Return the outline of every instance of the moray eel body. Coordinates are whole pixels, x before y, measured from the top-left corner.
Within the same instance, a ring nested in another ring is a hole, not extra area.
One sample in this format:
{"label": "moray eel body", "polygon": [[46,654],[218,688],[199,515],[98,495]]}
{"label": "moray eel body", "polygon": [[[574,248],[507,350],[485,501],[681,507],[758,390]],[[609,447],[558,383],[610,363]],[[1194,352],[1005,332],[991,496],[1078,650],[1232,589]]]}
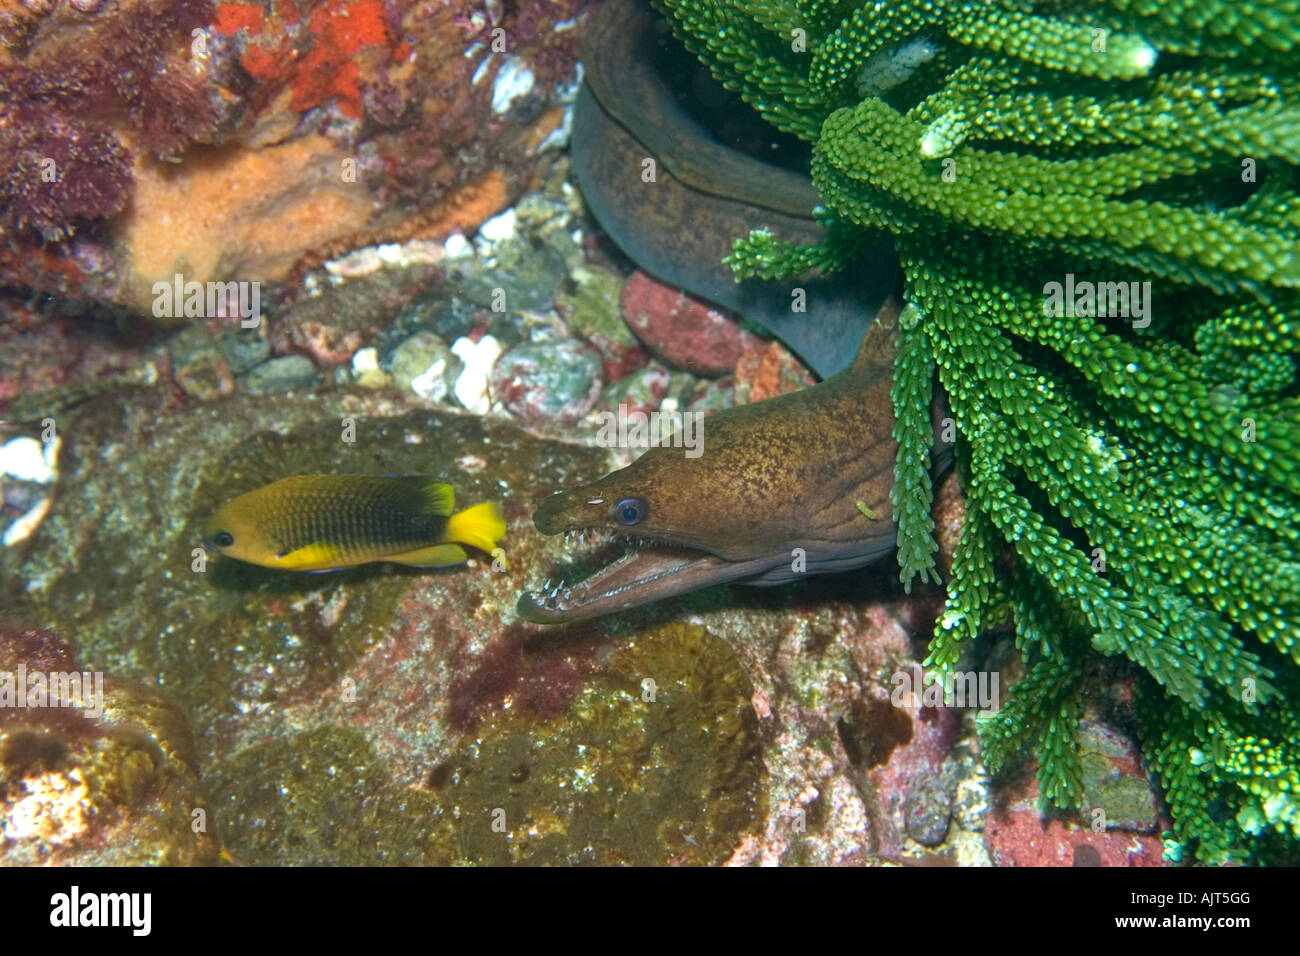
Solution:
{"label": "moray eel body", "polygon": [[[666,281],[737,312],[773,332],[824,379],[848,365],[873,316],[899,282],[897,259],[887,242],[868,249],[853,265],[835,276],[783,281],[746,280],[737,283],[722,259],[731,252],[733,240],[763,226],[787,241],[817,243],[824,235],[811,216],[819,200],[808,176],[761,161],[714,140],[710,131],[680,104],[656,64],[656,45],[668,30],[649,8],[632,0],[607,0],[589,26],[582,48],[585,82],[575,107],[572,148],[576,174],[586,201],[603,227],[639,266]],[[655,161],[654,182],[643,181],[647,158]],[[792,309],[796,289],[803,291],[805,312]]]}
{"label": "moray eel body", "polygon": [[815,386],[757,403],[720,411],[703,420],[702,454],[692,459],[680,447],[654,446],[631,465],[594,482],[550,496],[535,510],[534,523],[544,534],[602,531],[648,543],[582,581],[520,596],[517,609],[521,617],[540,624],[569,623],[622,610],[719,583],[779,584],[806,574],[860,567],[894,550],[896,533],[890,501],[896,452],[891,395],[898,302],[891,298],[866,336],[852,366]]}

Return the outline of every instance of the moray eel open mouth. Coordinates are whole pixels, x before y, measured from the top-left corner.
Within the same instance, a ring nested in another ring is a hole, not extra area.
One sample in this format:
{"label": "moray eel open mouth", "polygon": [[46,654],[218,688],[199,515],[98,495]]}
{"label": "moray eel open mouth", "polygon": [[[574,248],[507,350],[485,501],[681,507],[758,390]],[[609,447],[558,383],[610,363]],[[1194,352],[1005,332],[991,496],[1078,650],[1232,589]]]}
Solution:
{"label": "moray eel open mouth", "polygon": [[[732,562],[706,551],[666,541],[621,535],[607,530],[591,528],[568,532],[567,540],[583,545],[584,553],[574,557],[602,559],[602,566],[585,578],[570,582],[559,576],[548,580],[539,592],[525,592],[518,601],[517,610],[522,618],[540,624],[571,623],[609,614],[716,584],[742,579],[766,573],[786,561],[784,552],[766,559]],[[540,529],[543,512],[540,508],[536,520]]]}

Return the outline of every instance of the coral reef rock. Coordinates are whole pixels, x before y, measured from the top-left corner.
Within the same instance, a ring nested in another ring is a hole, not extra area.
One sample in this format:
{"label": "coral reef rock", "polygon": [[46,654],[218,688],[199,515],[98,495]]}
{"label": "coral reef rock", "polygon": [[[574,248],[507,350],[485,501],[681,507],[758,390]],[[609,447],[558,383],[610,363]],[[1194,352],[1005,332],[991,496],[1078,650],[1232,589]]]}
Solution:
{"label": "coral reef rock", "polygon": [[0,269],[11,283],[120,304],[163,319],[177,317],[175,306],[160,307],[155,282],[279,282],[297,265],[365,245],[472,229],[540,180],[563,141],[586,0],[531,0],[509,5],[433,0],[261,0],[124,0],[85,11],[68,4],[9,3],[0,14],[0,93],[8,119],[0,128],[0,225],[13,236],[0,252]]}

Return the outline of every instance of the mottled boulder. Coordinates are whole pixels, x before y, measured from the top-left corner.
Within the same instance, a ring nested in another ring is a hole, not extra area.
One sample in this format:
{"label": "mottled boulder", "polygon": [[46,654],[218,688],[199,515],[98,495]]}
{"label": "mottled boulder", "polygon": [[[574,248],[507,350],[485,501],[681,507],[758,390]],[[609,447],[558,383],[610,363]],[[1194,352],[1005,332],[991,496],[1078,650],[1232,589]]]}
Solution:
{"label": "mottled boulder", "polygon": [[669,364],[700,375],[720,375],[731,372],[746,351],[759,345],[760,339],[743,329],[735,318],[637,270],[623,286],[621,301],[624,320],[650,352]]}

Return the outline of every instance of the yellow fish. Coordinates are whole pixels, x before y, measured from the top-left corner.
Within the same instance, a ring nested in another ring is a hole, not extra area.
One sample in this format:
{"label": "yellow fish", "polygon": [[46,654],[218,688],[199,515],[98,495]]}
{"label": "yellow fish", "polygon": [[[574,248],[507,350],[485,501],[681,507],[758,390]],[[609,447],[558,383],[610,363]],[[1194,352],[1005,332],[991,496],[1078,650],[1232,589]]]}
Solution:
{"label": "yellow fish", "polygon": [[226,502],[203,527],[204,546],[231,558],[270,568],[304,571],[327,571],[378,561],[388,561],[421,567],[447,566],[468,560],[462,543],[491,554],[506,531],[501,507],[497,502],[482,503],[454,515],[454,492],[450,485],[421,476],[349,476],[309,475],[286,478]]}

